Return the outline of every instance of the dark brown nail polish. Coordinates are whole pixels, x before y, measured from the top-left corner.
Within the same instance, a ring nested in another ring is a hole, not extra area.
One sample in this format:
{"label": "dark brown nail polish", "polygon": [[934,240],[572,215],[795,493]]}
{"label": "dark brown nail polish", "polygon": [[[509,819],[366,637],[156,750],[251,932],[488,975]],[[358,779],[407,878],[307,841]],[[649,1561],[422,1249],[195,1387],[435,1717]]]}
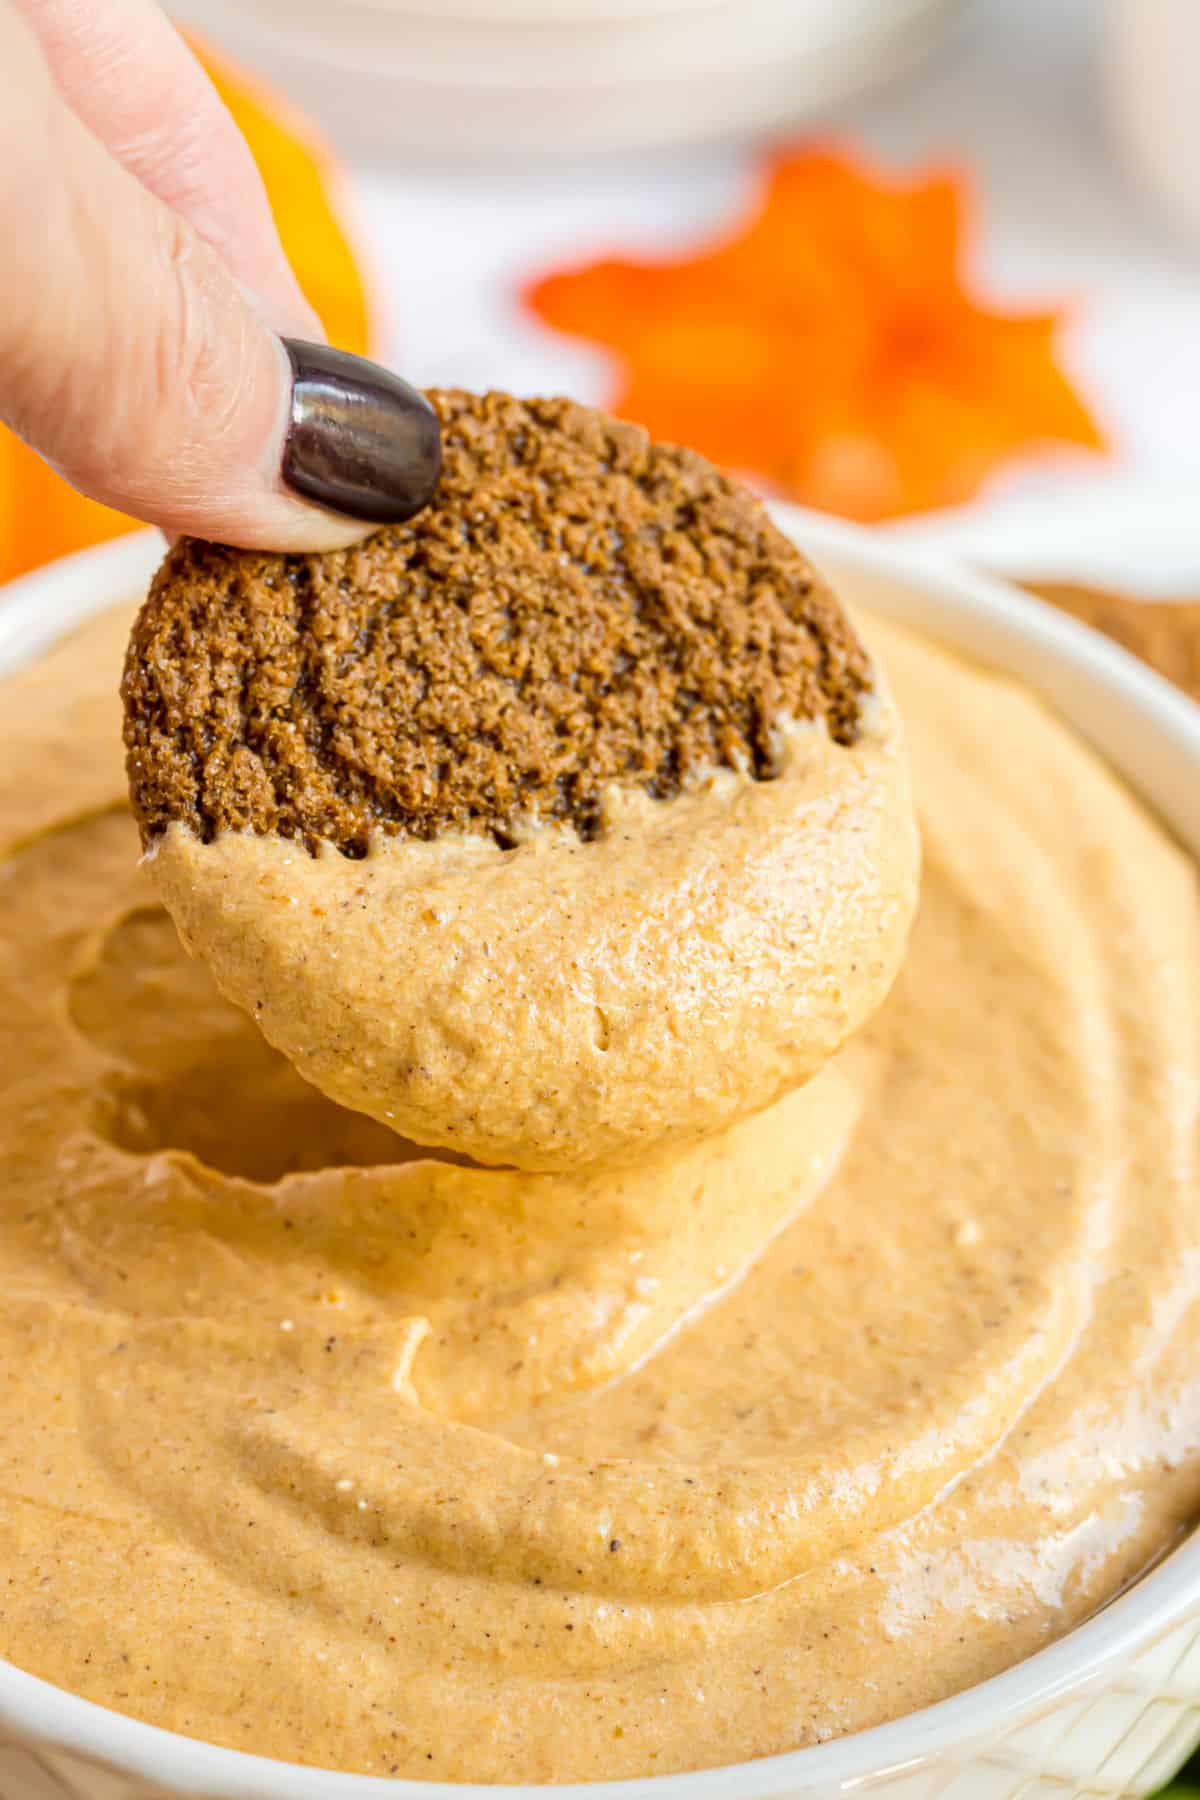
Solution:
{"label": "dark brown nail polish", "polygon": [[281,472],[290,489],[334,512],[380,525],[408,520],[428,504],[436,488],[441,466],[440,428],[436,413],[420,392],[394,374],[364,358],[323,345],[284,338],[293,373],[291,413]]}

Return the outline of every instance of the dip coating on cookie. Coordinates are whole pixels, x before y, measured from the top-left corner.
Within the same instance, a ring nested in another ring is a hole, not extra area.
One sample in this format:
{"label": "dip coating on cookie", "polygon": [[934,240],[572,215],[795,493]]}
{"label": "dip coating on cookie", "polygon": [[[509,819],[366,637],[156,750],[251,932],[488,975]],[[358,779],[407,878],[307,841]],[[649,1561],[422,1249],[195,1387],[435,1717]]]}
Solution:
{"label": "dip coating on cookie", "polygon": [[325,1093],[414,1139],[489,1163],[551,1170],[625,1159],[720,1129],[812,1077],[882,1001],[902,958],[916,897],[918,850],[902,733],[884,681],[835,597],[753,498],[699,458],[569,402],[438,394],[446,471],[436,502],[415,520],[343,553],[281,558],[184,543],[167,558],[132,634],[124,684],[130,789],[155,881],[185,941],[276,1046]]}

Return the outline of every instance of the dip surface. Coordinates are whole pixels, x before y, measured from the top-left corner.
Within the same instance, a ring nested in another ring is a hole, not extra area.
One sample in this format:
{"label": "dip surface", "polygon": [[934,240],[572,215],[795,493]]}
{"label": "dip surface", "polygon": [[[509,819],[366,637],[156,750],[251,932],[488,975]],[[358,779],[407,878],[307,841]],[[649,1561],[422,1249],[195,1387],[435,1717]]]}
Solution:
{"label": "dip surface", "polygon": [[309,1088],[186,956],[150,889],[124,802],[116,686],[128,615],[106,617],[5,686],[6,752],[0,791],[0,1654],[93,1700],[173,1729],[268,1756],[378,1774],[523,1782],[648,1775],[783,1751],[893,1718],[1012,1664],[1093,1610],[1177,1538],[1200,1502],[1199,914],[1193,866],[1088,750],[1028,696],[890,628],[871,629],[907,724],[924,845],[923,895],[907,963],[883,1010],[809,1086],[714,1139],[614,1172],[518,1174],[425,1155]]}

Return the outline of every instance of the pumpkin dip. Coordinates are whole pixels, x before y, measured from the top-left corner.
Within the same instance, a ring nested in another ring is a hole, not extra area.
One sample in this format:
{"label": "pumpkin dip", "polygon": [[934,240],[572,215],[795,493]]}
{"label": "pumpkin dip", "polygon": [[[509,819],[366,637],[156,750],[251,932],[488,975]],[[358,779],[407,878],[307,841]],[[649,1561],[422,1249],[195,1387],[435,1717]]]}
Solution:
{"label": "pumpkin dip", "polygon": [[1200,923],[1193,866],[1091,753],[1027,693],[874,619],[864,629],[905,717],[924,849],[921,901],[904,967],[883,1006],[811,1082],[726,1130],[621,1164],[523,1174],[422,1152],[306,1084],[184,952],[152,886],[125,803],[115,683],[130,616],[100,619],[3,686],[8,756],[0,773],[0,1464],[0,1653],[75,1692],[145,1720],[264,1755],[377,1774],[524,1782],[649,1775],[782,1751],[893,1718],[1013,1663],[1093,1610],[1175,1539],[1200,1497],[1200,1215],[1196,1188]]}

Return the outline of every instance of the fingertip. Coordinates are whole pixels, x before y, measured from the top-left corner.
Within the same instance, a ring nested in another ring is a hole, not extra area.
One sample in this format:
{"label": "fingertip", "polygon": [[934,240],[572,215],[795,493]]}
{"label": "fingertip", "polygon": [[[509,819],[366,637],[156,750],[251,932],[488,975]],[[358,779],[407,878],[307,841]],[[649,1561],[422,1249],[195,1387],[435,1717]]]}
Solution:
{"label": "fingertip", "polygon": [[200,526],[186,520],[182,529],[242,547],[290,552],[317,552],[348,547],[384,525],[406,521],[427,505],[435,493],[441,465],[440,423],[425,395],[398,376],[367,359],[313,341],[271,338],[279,401],[250,481],[227,486],[218,506],[204,505]]}
{"label": "fingertip", "polygon": [[377,525],[404,522],[423,509],[434,496],[441,468],[441,436],[437,414],[423,394],[400,377],[365,358],[318,343],[285,338],[284,347],[291,369],[291,404],[281,467],[284,483],[294,493],[330,512]]}

